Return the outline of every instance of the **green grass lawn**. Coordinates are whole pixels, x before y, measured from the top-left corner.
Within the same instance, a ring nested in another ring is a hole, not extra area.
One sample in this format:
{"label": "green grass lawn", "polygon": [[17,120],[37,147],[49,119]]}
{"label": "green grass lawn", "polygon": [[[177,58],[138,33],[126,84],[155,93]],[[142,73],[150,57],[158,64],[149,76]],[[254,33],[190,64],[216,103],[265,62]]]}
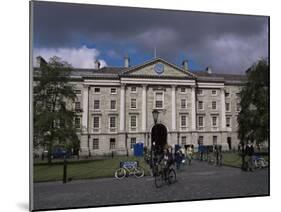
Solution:
{"label": "green grass lawn", "polygon": [[[133,160],[138,160],[140,165],[145,169],[146,176],[149,172],[149,166],[145,163],[143,158],[130,157],[122,156],[116,156],[113,158],[107,158],[91,160],[69,161],[67,167],[67,178],[72,178],[72,180],[83,179],[103,178],[108,177],[114,177],[114,172],[119,166],[120,161]],[[41,162],[34,165],[34,182],[38,182],[53,181],[62,180],[63,174],[63,162],[56,162],[50,166],[45,162]]]}
{"label": "green grass lawn", "polygon": [[[229,152],[224,152],[223,155],[223,165],[226,165],[240,168],[242,165],[242,160],[241,156],[237,153]],[[265,158],[264,159],[268,161],[268,156],[266,155],[261,157]]]}

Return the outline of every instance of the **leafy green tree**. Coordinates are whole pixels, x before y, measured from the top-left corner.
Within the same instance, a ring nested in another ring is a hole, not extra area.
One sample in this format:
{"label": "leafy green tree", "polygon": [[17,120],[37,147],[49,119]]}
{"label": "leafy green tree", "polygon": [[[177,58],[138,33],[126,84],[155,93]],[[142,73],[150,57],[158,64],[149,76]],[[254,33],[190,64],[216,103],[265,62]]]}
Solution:
{"label": "leafy green tree", "polygon": [[[269,67],[267,59],[261,59],[253,65],[246,71],[247,77],[247,83],[243,88],[241,92],[241,100],[240,104],[241,106],[241,110],[238,116],[238,120],[239,126],[238,133],[240,141],[242,146],[242,150],[244,150],[244,145],[249,142],[254,142],[257,144],[268,141],[269,135]],[[242,159],[244,165],[244,155]]]}
{"label": "leafy green tree", "polygon": [[69,75],[72,70],[71,66],[66,62],[57,57],[51,57],[48,63],[41,63],[40,70],[35,73],[33,93],[33,99],[34,115],[33,119],[34,127],[34,148],[42,146],[48,149],[48,162],[52,163],[51,153],[54,146],[58,145],[76,150],[80,147],[77,131],[74,125],[75,110],[73,108],[73,103],[76,97],[72,87],[69,83]]}

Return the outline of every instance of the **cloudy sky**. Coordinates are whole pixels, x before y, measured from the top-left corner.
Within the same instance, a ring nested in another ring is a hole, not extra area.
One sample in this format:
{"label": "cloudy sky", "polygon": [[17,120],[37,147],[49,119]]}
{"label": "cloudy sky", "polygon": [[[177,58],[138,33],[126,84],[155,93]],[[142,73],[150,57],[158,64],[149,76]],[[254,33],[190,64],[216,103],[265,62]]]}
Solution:
{"label": "cloudy sky", "polygon": [[154,49],[156,48],[157,56],[161,57],[174,64],[180,65],[184,59],[188,59],[190,70],[204,70],[207,66],[211,66],[214,72],[238,74],[242,73],[253,63],[260,58],[268,56],[268,18],[261,16],[248,16],[221,14],[149,9],[73,4],[42,2],[34,2],[34,25],[33,30],[34,40],[33,44],[34,50],[34,57],[40,55],[47,59],[52,56],[56,55],[69,62],[75,67],[86,68],[92,68],[96,59],[101,61],[102,66],[123,66],[123,59],[126,54],[130,56],[132,66],[139,64],[154,58]]}

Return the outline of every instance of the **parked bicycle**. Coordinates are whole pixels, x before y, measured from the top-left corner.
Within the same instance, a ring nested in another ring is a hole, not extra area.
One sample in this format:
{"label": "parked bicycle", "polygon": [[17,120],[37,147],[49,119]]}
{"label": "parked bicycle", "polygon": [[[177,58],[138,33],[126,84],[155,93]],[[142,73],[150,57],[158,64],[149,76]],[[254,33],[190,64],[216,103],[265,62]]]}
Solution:
{"label": "parked bicycle", "polygon": [[264,168],[268,166],[268,163],[265,159],[258,155],[256,155],[253,162],[256,169],[257,168]]}
{"label": "parked bicycle", "polygon": [[139,165],[138,161],[127,161],[123,162],[120,162],[120,166],[115,172],[115,178],[120,179],[124,178],[126,176],[133,175],[138,178],[143,177],[144,175],[144,169],[140,166]]}
{"label": "parked bicycle", "polygon": [[176,174],[175,170],[171,167],[165,168],[166,167],[160,164],[157,164],[156,169],[154,176],[155,180],[155,184],[156,188],[160,188],[164,183],[171,184],[175,183],[176,181]]}

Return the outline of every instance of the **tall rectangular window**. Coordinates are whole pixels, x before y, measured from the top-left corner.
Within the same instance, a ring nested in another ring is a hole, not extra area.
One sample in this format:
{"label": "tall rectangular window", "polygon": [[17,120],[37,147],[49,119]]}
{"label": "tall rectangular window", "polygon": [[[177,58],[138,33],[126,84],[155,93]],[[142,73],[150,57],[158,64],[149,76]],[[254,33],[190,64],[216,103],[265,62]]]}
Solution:
{"label": "tall rectangular window", "polygon": [[80,102],[75,102],[75,110],[80,110],[81,109],[81,105]]}
{"label": "tall rectangular window", "polygon": [[236,111],[239,112],[240,112],[241,108],[240,107],[240,103],[238,101],[236,104]]}
{"label": "tall rectangular window", "polygon": [[155,107],[161,109],[162,109],[164,105],[163,100],[164,102],[164,93],[162,92],[156,92],[155,95]]}
{"label": "tall rectangular window", "polygon": [[100,100],[94,100],[94,110],[99,110],[100,108]]}
{"label": "tall rectangular window", "polygon": [[95,129],[99,129],[100,127],[100,117],[98,116],[94,116],[93,119],[93,128]]}
{"label": "tall rectangular window", "polygon": [[226,111],[229,112],[230,112],[230,103],[228,101],[226,104]]}
{"label": "tall rectangular window", "polygon": [[217,127],[217,116],[212,116],[212,125],[213,127]]}
{"label": "tall rectangular window", "polygon": [[130,140],[130,147],[131,149],[135,147],[134,146],[136,143],[136,137],[132,137]]}
{"label": "tall rectangular window", "polygon": [[217,145],[217,136],[213,136],[213,145]]}
{"label": "tall rectangular window", "polygon": [[98,138],[94,138],[93,141],[93,149],[99,149],[99,139]]}
{"label": "tall rectangular window", "polygon": [[204,127],[204,117],[203,116],[199,116],[198,119],[198,126],[200,127]]}
{"label": "tall rectangular window", "polygon": [[136,128],[137,126],[137,117],[134,115],[132,115],[130,121],[131,128]]}
{"label": "tall rectangular window", "polygon": [[111,110],[115,110],[116,108],[116,100],[111,100],[110,103],[110,108]]}
{"label": "tall rectangular window", "polygon": [[216,110],[217,108],[217,102],[216,101],[212,101],[212,110]]}
{"label": "tall rectangular window", "polygon": [[232,117],[228,116],[226,118],[226,127],[231,127],[231,118]]}
{"label": "tall rectangular window", "polygon": [[109,117],[110,123],[110,128],[113,129],[111,128],[115,129],[116,127],[116,116],[111,116]]}
{"label": "tall rectangular window", "polygon": [[182,115],[181,118],[181,127],[187,127],[187,116],[186,115]]}
{"label": "tall rectangular window", "polygon": [[187,103],[186,105],[187,100],[185,99],[181,99],[181,107],[182,109],[186,109],[187,107]]}
{"label": "tall rectangular window", "polygon": [[131,100],[131,109],[136,109],[137,107],[137,102],[135,98],[134,98],[132,99]]}
{"label": "tall rectangular window", "polygon": [[80,117],[75,117],[75,122],[74,120],[75,124],[75,128],[80,128],[80,124],[81,120]]}
{"label": "tall rectangular window", "polygon": [[110,149],[115,149],[116,147],[116,142],[115,138],[110,138]]}
{"label": "tall rectangular window", "polygon": [[204,106],[203,101],[198,101],[198,108],[199,110],[203,110],[204,108]]}

